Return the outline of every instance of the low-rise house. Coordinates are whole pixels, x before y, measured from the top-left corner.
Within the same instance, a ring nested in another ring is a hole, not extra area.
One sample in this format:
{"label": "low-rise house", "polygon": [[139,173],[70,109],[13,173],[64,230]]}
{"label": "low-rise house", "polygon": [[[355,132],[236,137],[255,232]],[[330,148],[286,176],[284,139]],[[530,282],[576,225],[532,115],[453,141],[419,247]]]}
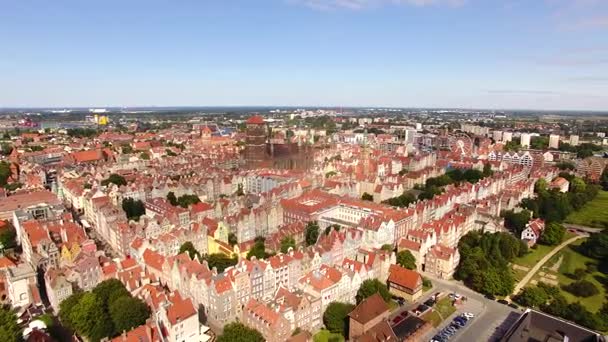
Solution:
{"label": "low-rise house", "polygon": [[403,298],[412,302],[417,300],[422,294],[422,276],[417,272],[407,269],[395,264],[390,266],[389,275],[387,282],[389,290],[392,294]]}
{"label": "low-rise house", "polygon": [[545,228],[545,222],[541,219],[536,219],[529,221],[525,228],[521,234],[521,239],[527,243],[528,247],[534,246],[537,242]]}
{"label": "low-rise house", "polygon": [[570,182],[566,179],[562,177],[557,177],[557,178],[553,180],[550,184],[550,188],[555,189],[563,193],[569,192],[569,188]]}
{"label": "low-rise house", "polygon": [[[388,320],[390,313],[389,307],[381,296],[377,293],[364,300],[349,313],[349,339],[352,341],[356,341],[360,339],[360,337],[373,330],[377,326]],[[394,336],[391,331],[392,336]]]}

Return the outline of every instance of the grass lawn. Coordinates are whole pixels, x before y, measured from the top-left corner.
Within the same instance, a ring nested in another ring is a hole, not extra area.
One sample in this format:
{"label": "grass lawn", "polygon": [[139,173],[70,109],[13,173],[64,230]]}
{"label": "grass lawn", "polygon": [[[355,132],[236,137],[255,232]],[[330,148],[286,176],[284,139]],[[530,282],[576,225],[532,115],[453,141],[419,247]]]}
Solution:
{"label": "grass lawn", "polygon": [[521,270],[517,270],[513,269],[511,270],[513,275],[513,276],[516,281],[517,282],[521,281],[525,276],[528,272]]}
{"label": "grass lawn", "polygon": [[513,263],[518,265],[523,266],[530,268],[534,267],[540,260],[552,250],[557,246],[549,246],[537,244],[535,249],[529,249],[528,253],[522,257],[514,258]]}
{"label": "grass lawn", "polygon": [[608,191],[600,191],[594,200],[588,203],[580,210],[572,213],[566,218],[566,222],[568,223],[598,228],[604,228],[608,227]]}
{"label": "grass lawn", "polygon": [[434,306],[432,311],[422,316],[422,319],[426,321],[431,323],[435,327],[441,324],[441,322],[447,318],[456,311],[456,308],[453,306],[452,301],[448,296],[438,301]]}
{"label": "grass lawn", "polygon": [[[597,265],[597,261],[587,257],[577,252],[575,248],[581,244],[585,239],[581,239],[569,246],[564,248],[561,252],[556,255],[555,259],[563,256],[562,262],[559,268],[559,273],[557,274],[560,285],[566,285],[575,281],[566,275],[572,273],[579,268],[587,269],[586,263],[592,263]],[[598,288],[599,292],[598,294],[587,298],[578,297],[564,290],[560,290],[567,300],[572,303],[577,301],[593,312],[597,312],[606,299],[606,288],[600,281],[604,276],[601,272],[597,271],[591,274],[587,273],[583,279],[590,281]]]}
{"label": "grass lawn", "polygon": [[333,333],[327,330],[323,329],[316,333],[313,337],[313,341],[316,342],[322,342],[337,341],[344,342],[345,340],[343,336],[339,334]]}

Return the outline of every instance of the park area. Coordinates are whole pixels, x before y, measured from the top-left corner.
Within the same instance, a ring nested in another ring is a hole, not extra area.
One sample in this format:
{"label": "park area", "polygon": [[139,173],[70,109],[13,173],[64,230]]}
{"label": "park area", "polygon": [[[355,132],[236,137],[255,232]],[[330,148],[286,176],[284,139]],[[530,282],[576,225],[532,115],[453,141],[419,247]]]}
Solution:
{"label": "park area", "polygon": [[423,316],[422,315],[422,319],[431,323],[435,327],[439,326],[443,320],[447,319],[450,315],[456,311],[456,308],[453,306],[452,301],[448,296],[438,301],[433,308],[434,309]]}
{"label": "park area", "polygon": [[597,228],[608,228],[608,191],[599,191],[598,195],[592,201],[587,203],[583,208],[570,214],[566,219],[566,223]]}
{"label": "park area", "polygon": [[[581,254],[577,250],[585,239],[581,239],[566,247],[550,259],[547,263],[532,280],[532,285],[541,281],[551,285],[557,285],[560,289],[560,293],[566,298],[569,303],[579,302],[591,312],[597,312],[604,303],[606,295],[606,288],[608,285],[608,277],[601,272],[597,270],[597,261]],[[585,280],[591,282],[598,289],[598,293],[594,295],[586,297],[580,297],[562,288],[579,280]]]}

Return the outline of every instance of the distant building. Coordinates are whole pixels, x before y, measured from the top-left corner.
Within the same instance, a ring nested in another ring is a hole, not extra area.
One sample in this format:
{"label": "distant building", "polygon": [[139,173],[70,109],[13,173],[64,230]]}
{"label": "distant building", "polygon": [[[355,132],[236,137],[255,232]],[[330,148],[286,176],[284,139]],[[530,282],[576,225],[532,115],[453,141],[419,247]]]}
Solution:
{"label": "distant building", "polygon": [[574,341],[597,342],[604,341],[604,338],[599,334],[586,328],[564,320],[535,310],[527,309],[515,322],[508,330],[507,333],[498,341],[505,342],[551,341]]}
{"label": "distant building", "polygon": [[558,149],[559,147],[559,141],[560,137],[559,135],[551,134],[549,137],[549,148]]}
{"label": "distant building", "polygon": [[314,152],[310,147],[309,142],[303,140],[301,136],[288,137],[278,133],[274,137],[267,127],[263,117],[256,115],[249,118],[246,122],[246,134],[244,156],[245,164],[248,169],[253,169],[266,167],[269,168],[293,170],[307,170],[312,166],[314,159]]}
{"label": "distant building", "polygon": [[534,246],[537,242],[545,228],[545,224],[543,220],[539,219],[536,219],[529,222],[524,229],[521,234],[521,240],[527,243],[528,247]]}
{"label": "distant building", "polygon": [[492,138],[493,138],[495,142],[501,142],[503,139],[503,132],[501,131],[493,131],[492,134]]}
{"label": "distant building", "polygon": [[503,140],[501,141],[505,142],[509,142],[512,141],[513,135],[513,133],[511,132],[504,132],[503,135]]}
{"label": "distant building", "polygon": [[521,136],[520,141],[520,145],[525,148],[529,148],[530,147],[531,139],[531,135],[527,133],[522,133]]}
{"label": "distant building", "polygon": [[571,135],[570,138],[570,145],[575,146],[577,146],[579,143],[579,136],[577,135]]}

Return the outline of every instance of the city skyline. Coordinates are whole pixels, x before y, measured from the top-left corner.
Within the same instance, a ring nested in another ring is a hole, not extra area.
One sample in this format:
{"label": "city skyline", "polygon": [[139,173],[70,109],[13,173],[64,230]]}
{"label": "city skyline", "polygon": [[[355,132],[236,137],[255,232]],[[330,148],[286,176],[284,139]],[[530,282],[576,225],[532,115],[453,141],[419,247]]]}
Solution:
{"label": "city skyline", "polygon": [[0,95],[0,107],[203,106],[409,107],[573,110],[605,110],[608,106],[608,48],[603,37],[608,32],[608,4],[596,0],[484,2],[469,0],[270,0],[253,3],[244,1],[189,1],[174,3],[132,1],[126,4],[116,1],[95,4],[72,1],[50,4],[41,1],[3,4],[0,13],[0,39],[7,50],[0,58],[0,71],[4,80]]}

